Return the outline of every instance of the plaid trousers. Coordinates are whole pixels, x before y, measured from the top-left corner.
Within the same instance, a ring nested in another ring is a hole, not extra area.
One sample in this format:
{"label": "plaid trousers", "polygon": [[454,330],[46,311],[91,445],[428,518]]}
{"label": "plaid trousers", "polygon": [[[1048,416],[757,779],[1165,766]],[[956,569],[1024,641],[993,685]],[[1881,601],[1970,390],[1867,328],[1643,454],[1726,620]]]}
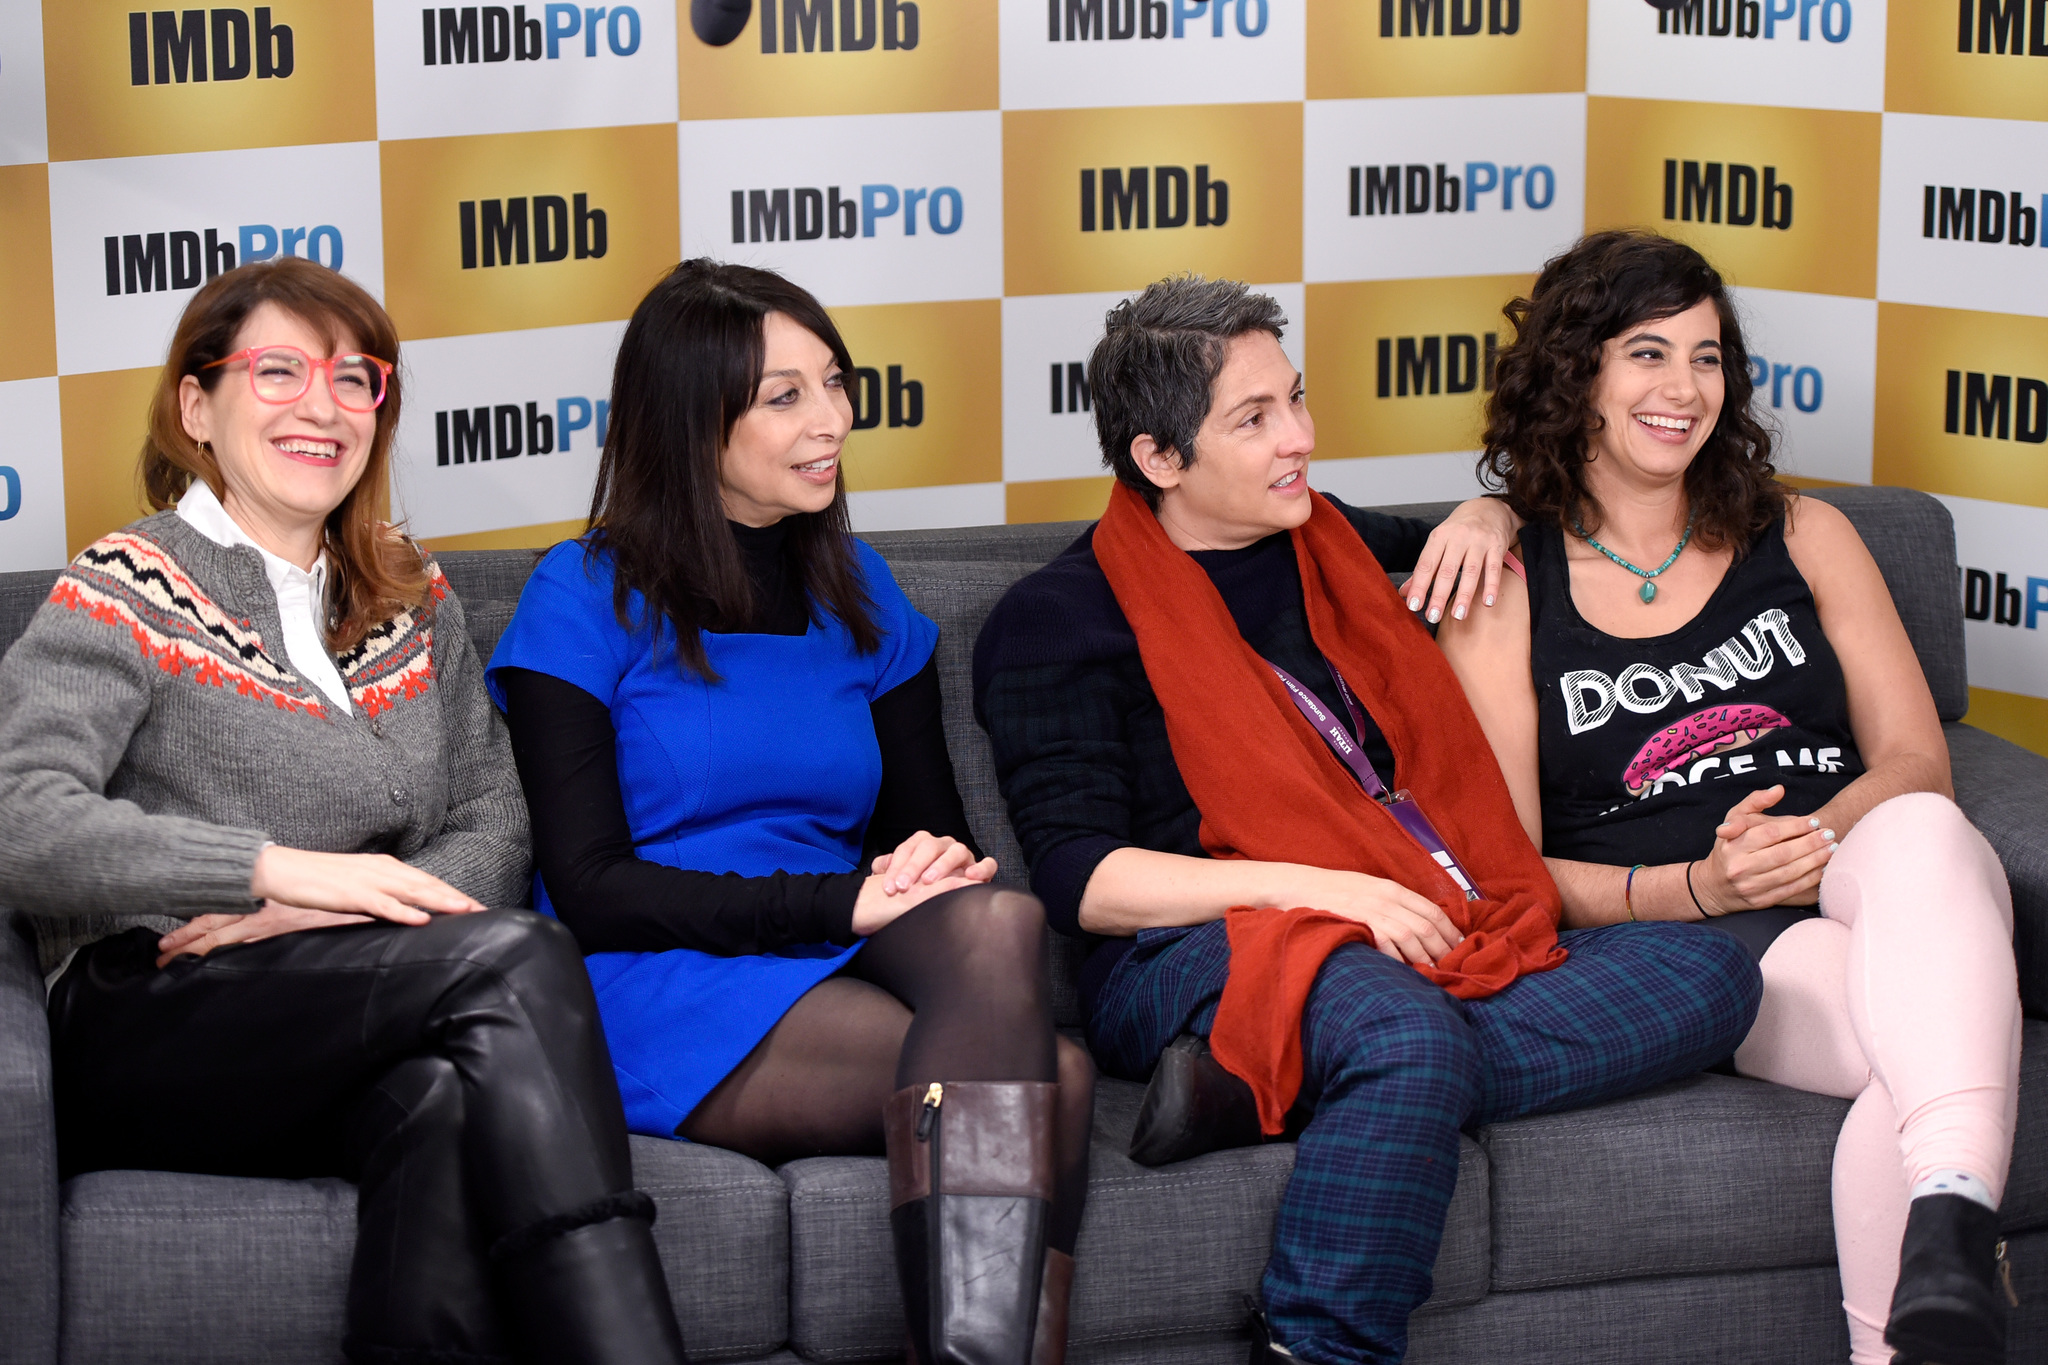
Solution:
{"label": "plaid trousers", "polygon": [[[1732,1054],[1755,1019],[1763,987],[1752,958],[1731,936],[1698,925],[1633,923],[1564,934],[1570,958],[1558,968],[1525,977],[1490,999],[1462,1002],[1368,945],[1345,945],[1324,962],[1302,1016],[1304,1079],[1300,1103],[1312,1107],[1277,1219],[1262,1295],[1274,1340],[1307,1360],[1333,1365],[1400,1361],[1406,1352],[1408,1316],[1427,1299],[1457,1168],[1461,1128],[1603,1102],[1698,1071]],[[1174,1036],[1209,1031],[1229,966],[1227,931],[1220,920],[1190,929],[1147,930],[1103,985],[1090,1024],[1090,1043],[1106,1072],[1143,1080]]]}

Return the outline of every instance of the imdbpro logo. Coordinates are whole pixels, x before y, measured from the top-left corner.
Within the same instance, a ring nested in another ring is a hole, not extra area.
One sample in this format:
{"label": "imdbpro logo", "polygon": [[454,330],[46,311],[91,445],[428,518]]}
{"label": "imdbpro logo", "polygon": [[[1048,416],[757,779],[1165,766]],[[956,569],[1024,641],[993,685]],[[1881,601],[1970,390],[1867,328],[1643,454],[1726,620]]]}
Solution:
{"label": "imdbpro logo", "polygon": [[964,197],[956,187],[897,187],[885,184],[862,184],[858,201],[842,195],[839,186],[733,190],[730,198],[733,243],[786,241],[802,241],[875,236],[879,222],[899,215],[904,236],[917,236],[920,214],[930,231],[944,237],[957,233],[964,222]]}
{"label": "imdbpro logo", "polygon": [[581,35],[583,57],[598,57],[600,36],[611,55],[632,57],[640,46],[642,26],[638,12],[632,6],[582,7],[574,4],[554,3],[534,7],[541,16],[529,18],[527,5],[422,9],[423,62],[428,66],[560,59],[564,43]]}
{"label": "imdbpro logo", "polygon": [[608,425],[608,400],[574,396],[555,399],[553,414],[545,413],[540,402],[511,403],[436,411],[436,466],[456,465],[572,451],[573,433],[593,429],[595,449],[602,449]]}
{"label": "imdbpro logo", "polygon": [[278,255],[306,257],[339,271],[344,261],[344,239],[337,226],[292,227],[250,224],[234,229],[235,241],[224,240],[221,230],[155,232],[104,236],[105,291],[108,296],[190,289],[237,265],[272,259]]}
{"label": "imdbpro logo", "polygon": [[1446,174],[1446,163],[1425,164],[1349,167],[1349,216],[1449,213],[1478,211],[1483,196],[1499,192],[1493,204],[1503,211],[1513,211],[1519,181],[1525,208],[1541,211],[1550,208],[1555,192],[1555,173],[1549,165],[1502,165],[1489,161],[1467,161],[1462,176]]}
{"label": "imdbpro logo", "polygon": [[1853,21],[1852,0],[1681,0],[1673,6],[1659,8],[1658,33],[1771,40],[1780,37],[1781,24],[1789,34],[1796,20],[1798,41],[1810,41],[1816,31],[1828,43],[1840,44],[1849,38]]}
{"label": "imdbpro logo", "polygon": [[271,6],[255,7],[252,14],[236,8],[129,13],[129,51],[132,85],[244,80],[253,73],[258,79],[283,79],[291,76],[295,68],[292,28],[273,22]]}
{"label": "imdbpro logo", "polygon": [[2025,201],[2032,196],[2019,191],[2003,192],[1998,190],[1927,185],[1923,187],[1923,237],[2019,246],[2048,245],[2048,235],[2040,232],[2043,216],[2048,214],[2048,194],[2042,194],[2040,210]]}
{"label": "imdbpro logo", "polygon": [[1238,37],[1257,38],[1266,31],[1269,19],[1268,0],[1171,0],[1170,8],[1167,0],[1047,0],[1049,41],[1061,42],[1144,39],[1183,39],[1192,23],[1208,18],[1211,38],[1226,37],[1226,19],[1235,17],[1232,26]]}

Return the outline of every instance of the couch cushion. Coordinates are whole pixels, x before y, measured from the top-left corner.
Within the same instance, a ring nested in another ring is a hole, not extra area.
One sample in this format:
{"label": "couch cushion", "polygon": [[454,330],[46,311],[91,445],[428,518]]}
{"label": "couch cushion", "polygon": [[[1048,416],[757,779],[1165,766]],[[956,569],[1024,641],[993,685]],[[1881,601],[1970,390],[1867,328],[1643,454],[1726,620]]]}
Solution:
{"label": "couch cushion", "polygon": [[1964,723],[1945,725],[1956,802],[1988,840],[2002,862],[2012,894],[2015,917],[2014,944],[2023,1003],[2034,1015],[2048,1015],[2048,840],[2041,837],[2048,828],[2048,759]]}
{"label": "couch cushion", "polygon": [[[169,1365],[174,1362],[262,1365],[339,1361],[344,1299],[355,1235],[356,1189],[341,1179],[263,1180],[112,1170],[73,1178],[62,1188],[62,1358],[101,1365]],[[787,1188],[769,1169],[729,1151],[636,1136],[632,1141],[636,1182],[660,1207],[654,1234],[693,1361],[749,1360],[778,1352],[788,1337]]]}
{"label": "couch cushion", "polygon": [[1914,647],[1942,721],[1960,720],[1969,704],[1959,580],[1953,522],[1946,508],[1932,496],[1909,489],[1885,487],[1843,487],[1812,490],[1810,495],[1838,507],[1851,520],[1878,565]]}
{"label": "couch cushion", "polygon": [[[1179,1344],[1192,1359],[1214,1353],[1221,1339],[1236,1339],[1246,1320],[1244,1297],[1256,1291],[1270,1250],[1273,1222],[1295,1153],[1289,1143],[1225,1152],[1154,1170],[1135,1165],[1125,1156],[1143,1087],[1107,1079],[1098,1084],[1089,1201],[1079,1245],[1070,1337],[1078,1360],[1113,1355],[1137,1343]],[[886,1164],[880,1158],[820,1158],[789,1163],[780,1172],[790,1188],[792,1347],[810,1359],[832,1362],[889,1358],[902,1354],[902,1311],[890,1242]],[[1477,1301],[1486,1291],[1489,1236],[1486,1159],[1477,1145],[1463,1139],[1458,1182],[1437,1267],[1438,1289],[1424,1312]]]}
{"label": "couch cushion", "polygon": [[346,1288],[355,1231],[355,1187],[341,1180],[260,1180],[112,1170],[73,1178],[62,1189],[62,1360],[107,1365],[276,1365],[283,1362],[339,1362]]}
{"label": "couch cushion", "polygon": [[[1494,1125],[1479,1135],[1490,1159],[1493,1200],[1493,1289],[1515,1291],[1649,1275],[1694,1275],[1834,1264],[1830,1183],[1833,1146],[1849,1102],[1746,1079],[1703,1074],[1629,1099],[1588,1109]],[[2048,1023],[2026,1024],[2018,1134],[2002,1219],[2010,1232],[2048,1226]]]}

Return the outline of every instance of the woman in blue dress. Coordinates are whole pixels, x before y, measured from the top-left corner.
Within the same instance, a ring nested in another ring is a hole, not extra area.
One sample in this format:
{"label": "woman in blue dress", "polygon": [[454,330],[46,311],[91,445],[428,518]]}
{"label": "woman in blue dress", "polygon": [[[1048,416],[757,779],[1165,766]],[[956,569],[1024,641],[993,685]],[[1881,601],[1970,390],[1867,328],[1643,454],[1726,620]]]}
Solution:
{"label": "woman in blue dress", "polygon": [[912,1344],[920,1362],[1055,1362],[1063,1357],[1073,1251],[1085,1192],[1094,1072],[1085,1051],[1052,1029],[1042,908],[1030,895],[993,886],[995,863],[978,855],[957,793],[940,720],[934,624],[911,606],[879,554],[851,537],[838,457],[852,423],[850,357],[830,318],[808,293],[771,272],[695,259],[679,266],[639,305],[622,342],[588,534],[542,559],[490,664],[487,682],[507,713],[537,845],[536,905],[568,925],[584,948],[632,1130],[726,1146],[773,1165],[802,1156],[888,1152],[893,1231]]}

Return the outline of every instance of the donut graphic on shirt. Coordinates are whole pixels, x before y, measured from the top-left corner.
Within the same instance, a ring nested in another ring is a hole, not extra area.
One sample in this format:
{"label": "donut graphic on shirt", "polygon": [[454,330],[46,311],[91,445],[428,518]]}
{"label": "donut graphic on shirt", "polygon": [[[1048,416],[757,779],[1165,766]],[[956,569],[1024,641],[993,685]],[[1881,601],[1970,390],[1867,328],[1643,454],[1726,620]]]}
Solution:
{"label": "donut graphic on shirt", "polygon": [[1790,723],[1782,714],[1767,706],[1745,704],[1714,707],[1695,712],[1658,731],[1644,744],[1624,771],[1623,782],[1631,797],[1643,797],[1661,777],[1699,758],[1747,746],[1771,731],[1790,727]]}

